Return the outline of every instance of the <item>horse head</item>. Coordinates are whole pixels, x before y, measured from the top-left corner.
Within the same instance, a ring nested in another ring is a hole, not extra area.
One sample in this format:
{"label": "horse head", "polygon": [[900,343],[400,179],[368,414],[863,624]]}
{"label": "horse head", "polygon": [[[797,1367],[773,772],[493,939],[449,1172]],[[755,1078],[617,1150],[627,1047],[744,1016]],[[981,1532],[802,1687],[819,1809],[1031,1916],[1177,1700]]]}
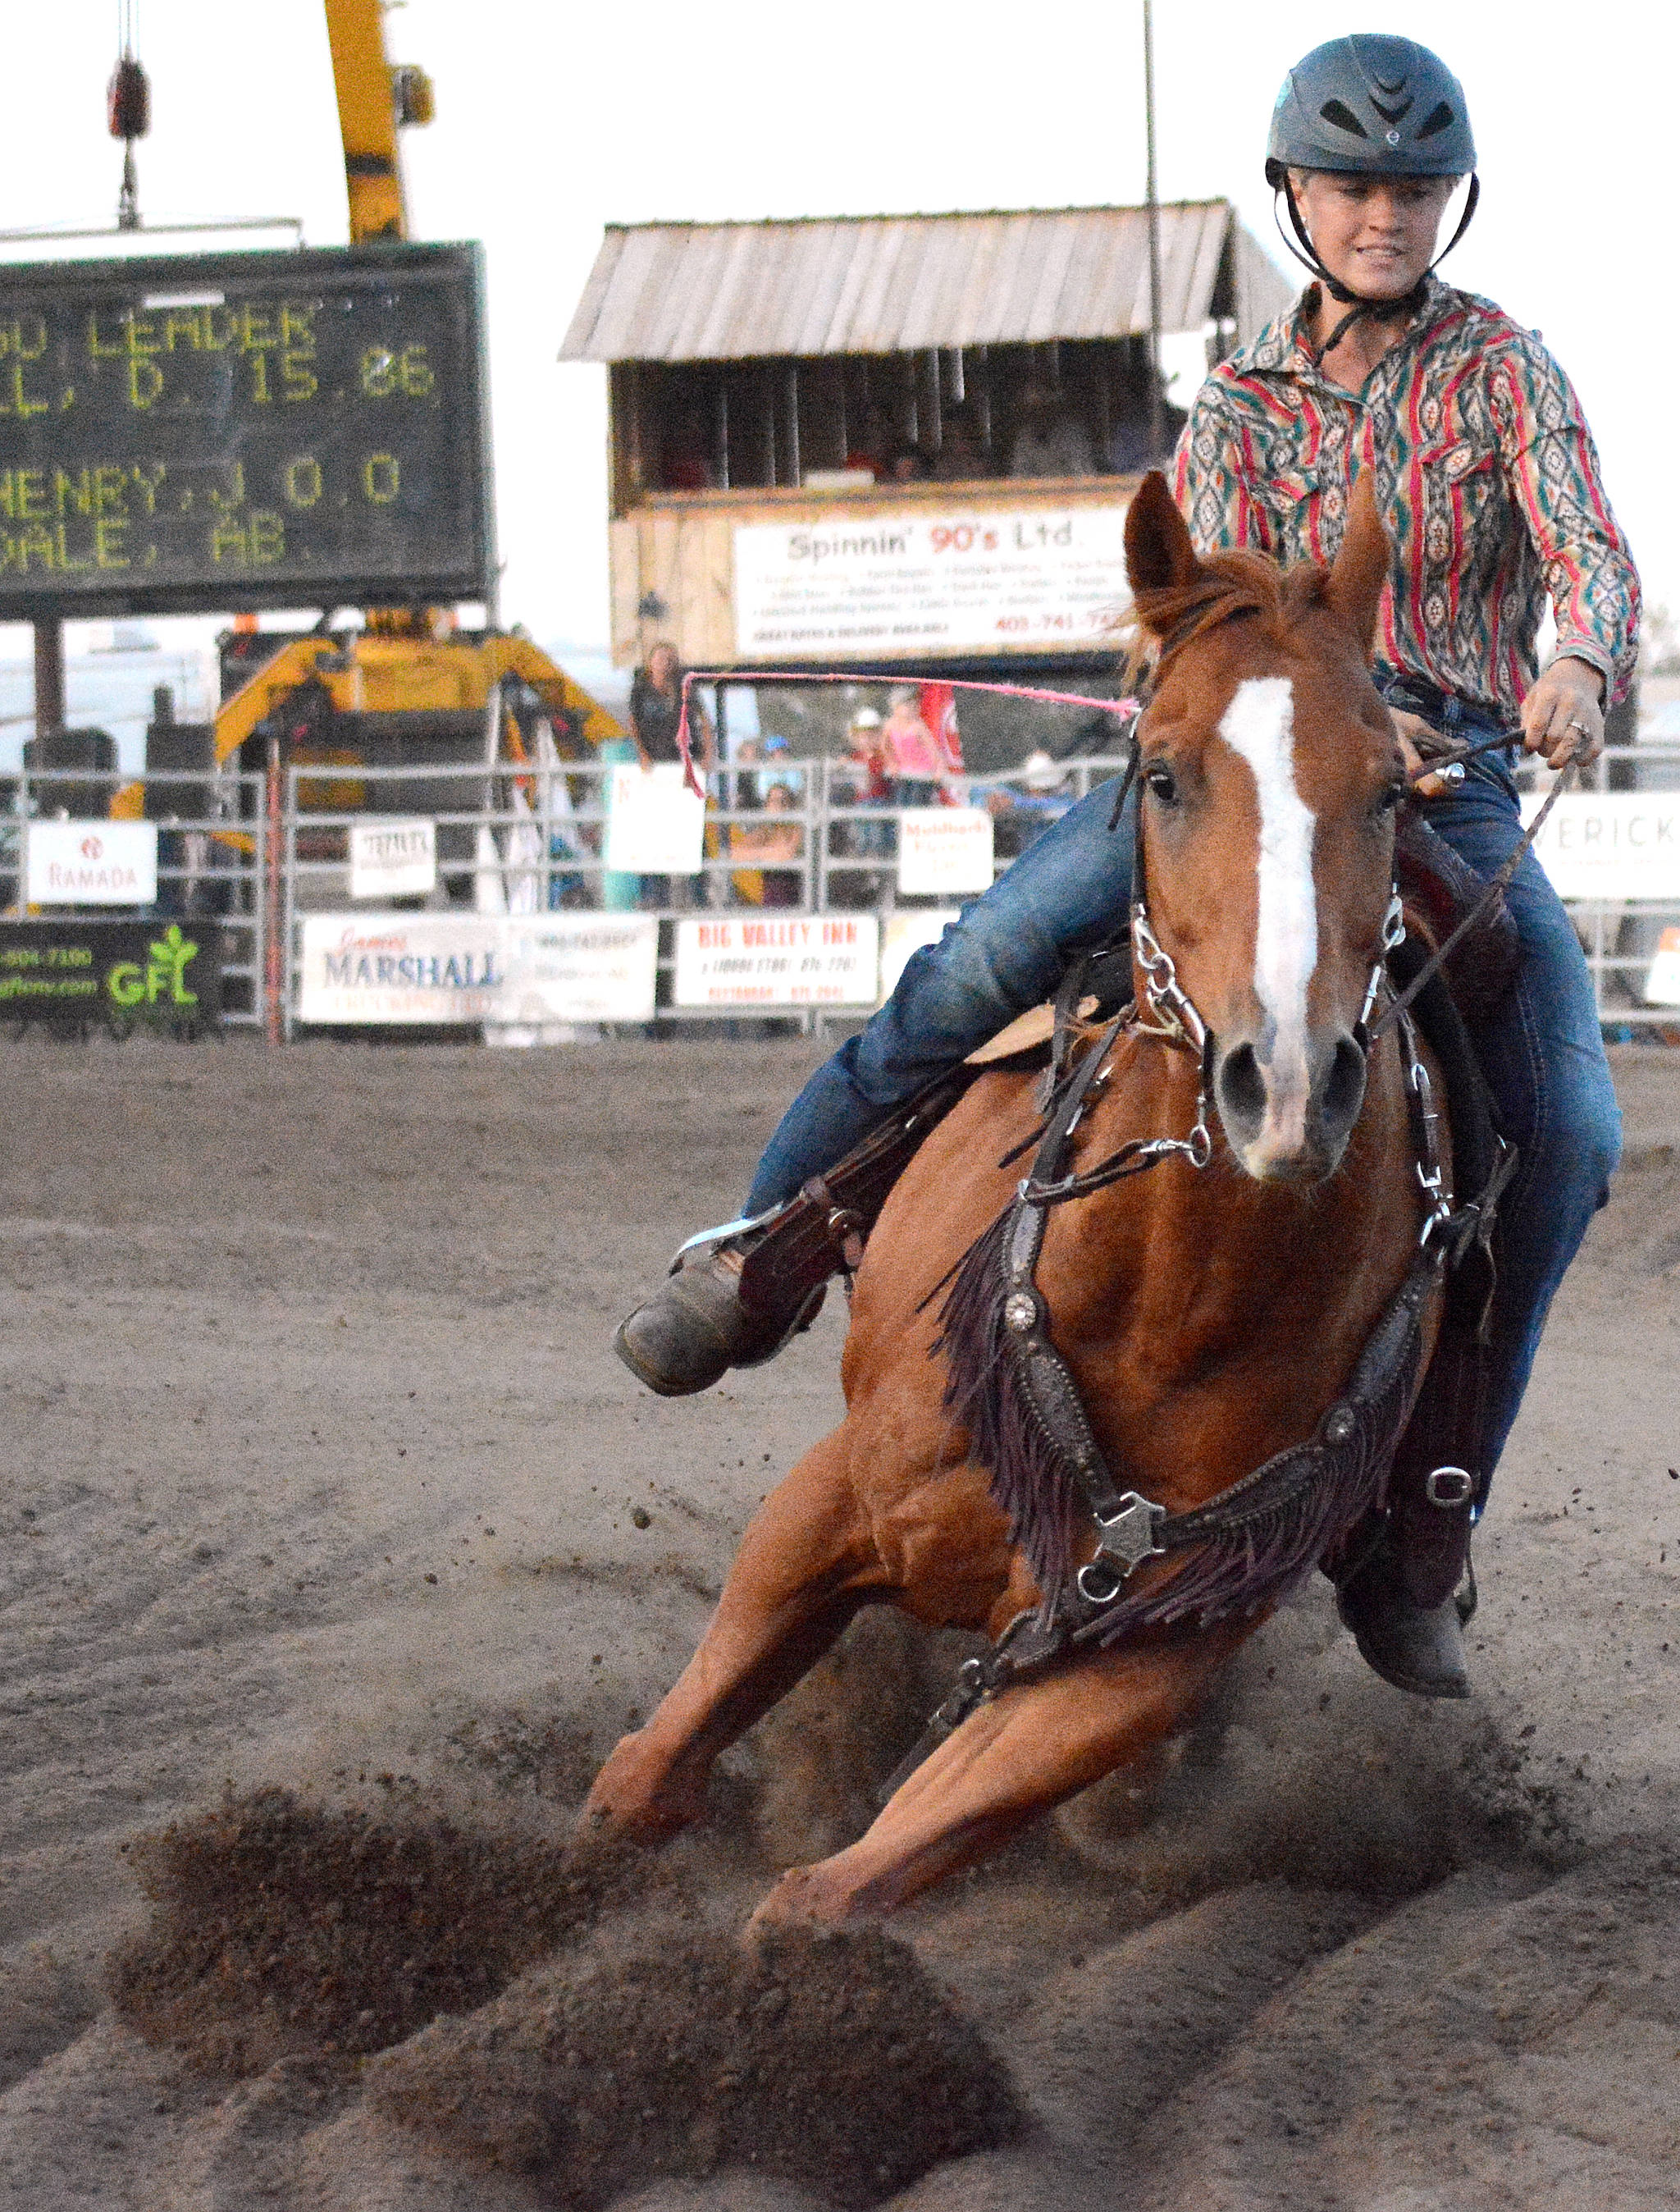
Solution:
{"label": "horse head", "polygon": [[1141,628],[1156,648],[1155,690],[1139,726],[1139,888],[1154,928],[1210,1032],[1213,1097],[1233,1154],[1257,1181],[1318,1182],[1338,1166],[1364,1099],[1367,1071],[1361,1016],[1381,947],[1392,880],[1393,813],[1404,787],[1390,717],[1370,678],[1368,659],[1391,551],[1367,476],[1356,487],[1345,541],[1333,566],[1289,569],[1246,550],[1199,557],[1162,477],[1152,472],[1131,506],[1125,530],[1128,572]]}

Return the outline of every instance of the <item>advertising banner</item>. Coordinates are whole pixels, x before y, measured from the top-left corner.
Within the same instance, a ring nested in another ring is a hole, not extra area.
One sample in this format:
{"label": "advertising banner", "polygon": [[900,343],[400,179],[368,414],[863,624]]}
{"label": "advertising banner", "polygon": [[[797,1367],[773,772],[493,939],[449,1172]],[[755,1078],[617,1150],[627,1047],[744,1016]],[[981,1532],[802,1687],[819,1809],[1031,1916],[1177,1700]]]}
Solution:
{"label": "advertising banner", "polygon": [[879,929],[876,916],[860,915],[780,919],[725,918],[713,920],[683,919],[676,924],[675,1000],[679,1007],[853,1006],[868,1008],[876,1003]]}
{"label": "advertising banner", "polygon": [[423,913],[329,913],[301,916],[301,974],[296,1018],[306,1024],[467,1024],[500,1018],[509,969],[508,922],[506,917]]}
{"label": "advertising banner", "polygon": [[102,820],[30,821],[25,828],[27,904],[152,906],[157,899],[157,826],[154,823]]}
{"label": "advertising banner", "polygon": [[1124,553],[1125,501],[1111,505],[995,512],[929,508],[810,522],[739,525],[733,532],[737,647],[743,659],[798,661],[818,653],[879,658],[954,651],[1066,650],[1101,638],[1129,598]]}
{"label": "advertising banner", "polygon": [[1671,927],[1663,928],[1648,974],[1643,996],[1647,1004],[1667,1006],[1680,1006],[1680,927]]}
{"label": "advertising banner", "polygon": [[437,884],[435,828],[431,819],[373,818],[353,822],[349,830],[349,896],[358,901],[429,895]]}
{"label": "advertising banner", "polygon": [[983,808],[931,807],[903,810],[899,817],[898,890],[904,896],[960,896],[989,890],[994,876],[992,819]]}
{"label": "advertising banner", "polygon": [[508,977],[498,1018],[504,1022],[537,1024],[546,1022],[646,1022],[654,1016],[658,924],[655,915],[582,914],[509,920]]}
{"label": "advertising banner", "polygon": [[0,1019],[37,1019],[64,1024],[98,1019],[118,1029],[135,1024],[196,1030],[219,1022],[221,997],[222,934],[219,923],[194,917],[186,924],[71,918],[0,921]]}
{"label": "advertising banner", "polygon": [[[1567,793],[1559,799],[1532,848],[1560,896],[1568,901],[1680,900],[1680,793]],[[1542,793],[1523,799],[1524,824],[1531,821],[1542,802]]]}
{"label": "advertising banner", "polygon": [[882,939],[878,998],[883,1004],[895,989],[910,957],[919,947],[937,942],[947,926],[959,919],[960,909],[956,907],[896,910],[886,917]]}
{"label": "advertising banner", "polygon": [[615,768],[610,780],[604,860],[607,870],[632,873],[692,875],[699,871],[702,859],[705,817],[704,801],[687,788],[681,763],[659,763],[646,772],[635,763]]}

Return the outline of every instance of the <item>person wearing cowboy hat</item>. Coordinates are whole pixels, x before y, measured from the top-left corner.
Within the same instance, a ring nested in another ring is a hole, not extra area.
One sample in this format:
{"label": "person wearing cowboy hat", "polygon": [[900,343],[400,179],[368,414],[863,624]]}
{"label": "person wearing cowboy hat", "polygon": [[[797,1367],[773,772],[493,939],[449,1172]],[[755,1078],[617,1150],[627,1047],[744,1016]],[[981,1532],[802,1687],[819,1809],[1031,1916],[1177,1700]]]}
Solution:
{"label": "person wearing cowboy hat", "polygon": [[[1376,675],[1410,763],[1446,741],[1506,744],[1422,786],[1431,826],[1484,881],[1518,848],[1523,835],[1512,767],[1521,747],[1555,766],[1597,756],[1607,710],[1635,668],[1640,587],[1628,545],[1610,509],[1580,399],[1542,343],[1489,301],[1446,286],[1434,273],[1441,222],[1456,184],[1471,180],[1453,244],[1476,205],[1476,154],[1462,88],[1438,57],[1405,38],[1357,35],[1318,46],[1289,73],[1273,112],[1266,166],[1314,279],[1292,308],[1209,375],[1193,404],[1175,456],[1176,495],[1201,551],[1248,545],[1289,562],[1330,562],[1341,544],[1357,471],[1370,469],[1392,544],[1392,567],[1379,619]],[[1054,990],[1070,957],[1114,935],[1129,911],[1132,838],[1112,834],[1113,783],[1074,805],[933,945],[914,953],[887,1005],[811,1078],[771,1139],[738,1224],[622,1325],[616,1349],[643,1381],[669,1395],[707,1387],[728,1367],[770,1357],[799,1317],[747,1313],[737,1295],[741,1261],[761,1222],[834,1165],[912,1095]],[[1513,989],[1479,1022],[1475,1042],[1502,1130],[1520,1157],[1501,1205],[1498,1276],[1477,1435],[1461,1479],[1450,1508],[1463,1552],[1520,1402],[1550,1302],[1620,1158],[1620,1121],[1585,959],[1568,916],[1531,851],[1506,891],[1522,951]],[[1392,1517],[1340,1589],[1340,1607],[1366,1660],[1391,1683],[1425,1696],[1468,1695],[1459,1607],[1453,1595],[1422,1601]],[[1537,639],[1550,601],[1557,643],[1542,668]]]}

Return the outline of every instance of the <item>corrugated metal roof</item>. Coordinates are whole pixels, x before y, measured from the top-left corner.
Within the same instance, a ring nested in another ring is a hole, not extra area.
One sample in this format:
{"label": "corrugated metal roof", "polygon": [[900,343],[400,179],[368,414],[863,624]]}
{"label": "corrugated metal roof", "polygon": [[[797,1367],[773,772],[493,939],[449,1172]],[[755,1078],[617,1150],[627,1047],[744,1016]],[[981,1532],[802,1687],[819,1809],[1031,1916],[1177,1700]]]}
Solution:
{"label": "corrugated metal roof", "polygon": [[[1062,210],[733,223],[610,226],[561,351],[561,360],[665,362],[903,352],[929,348],[1119,337],[1149,329],[1148,227],[1143,209],[1106,207]],[[1224,201],[1168,204],[1160,209],[1163,331],[1198,330],[1207,319],[1221,262],[1234,238],[1240,337],[1249,337],[1286,304],[1293,292]]]}

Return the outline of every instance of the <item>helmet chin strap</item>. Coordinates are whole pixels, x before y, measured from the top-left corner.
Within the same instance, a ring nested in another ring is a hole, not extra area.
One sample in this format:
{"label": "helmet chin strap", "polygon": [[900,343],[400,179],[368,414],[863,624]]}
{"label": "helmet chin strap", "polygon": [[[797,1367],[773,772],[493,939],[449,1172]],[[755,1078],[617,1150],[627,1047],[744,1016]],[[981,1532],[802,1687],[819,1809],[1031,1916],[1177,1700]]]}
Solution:
{"label": "helmet chin strap", "polygon": [[1479,176],[1472,173],[1464,209],[1454,233],[1408,293],[1388,300],[1356,295],[1331,273],[1319,255],[1300,212],[1288,171],[1284,169],[1280,187],[1299,246],[1284,231],[1274,202],[1274,217],[1284,247],[1320,283],[1331,299],[1349,310],[1337,324],[1316,356],[1319,363],[1334,349],[1354,323],[1366,318],[1387,317],[1414,310],[1422,304],[1427,279],[1460,241],[1476,212],[1480,193]]}

